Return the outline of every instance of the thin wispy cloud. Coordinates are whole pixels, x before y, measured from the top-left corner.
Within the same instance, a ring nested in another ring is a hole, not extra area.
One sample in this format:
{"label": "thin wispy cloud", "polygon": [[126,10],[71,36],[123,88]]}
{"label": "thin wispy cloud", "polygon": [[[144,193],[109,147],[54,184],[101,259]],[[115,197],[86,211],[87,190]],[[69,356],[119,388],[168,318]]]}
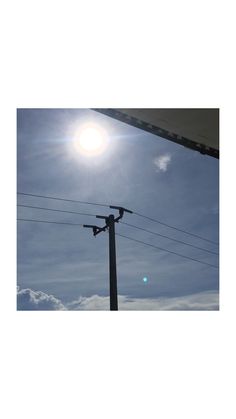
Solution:
{"label": "thin wispy cloud", "polygon": [[171,154],[169,153],[165,153],[167,154],[164,154],[155,158],[154,160],[154,164],[157,172],[163,171],[161,172],[166,172],[171,161]]}

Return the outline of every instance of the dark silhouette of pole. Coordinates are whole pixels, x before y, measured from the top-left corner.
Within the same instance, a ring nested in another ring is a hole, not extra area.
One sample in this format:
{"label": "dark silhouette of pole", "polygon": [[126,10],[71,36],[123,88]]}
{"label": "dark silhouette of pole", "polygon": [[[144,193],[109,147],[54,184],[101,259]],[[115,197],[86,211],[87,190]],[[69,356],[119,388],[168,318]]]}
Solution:
{"label": "dark silhouette of pole", "polygon": [[111,214],[108,216],[104,216],[96,215],[96,218],[103,219],[105,220],[106,224],[103,228],[95,225],[82,225],[86,228],[91,228],[93,231],[93,235],[95,236],[100,233],[106,231],[108,228],[109,234],[109,269],[110,291],[110,310],[113,311],[118,310],[117,282],[116,256],[115,230],[115,223],[119,221],[123,216],[124,212],[133,213],[133,212],[129,210],[122,207],[114,206],[110,206],[110,208],[119,210],[119,216],[115,218],[113,214]]}
{"label": "dark silhouette of pole", "polygon": [[110,283],[110,310],[118,310],[117,284],[117,280],[116,259],[116,253],[115,232],[115,222],[114,215],[110,214],[107,221],[108,222],[109,232],[109,261]]}

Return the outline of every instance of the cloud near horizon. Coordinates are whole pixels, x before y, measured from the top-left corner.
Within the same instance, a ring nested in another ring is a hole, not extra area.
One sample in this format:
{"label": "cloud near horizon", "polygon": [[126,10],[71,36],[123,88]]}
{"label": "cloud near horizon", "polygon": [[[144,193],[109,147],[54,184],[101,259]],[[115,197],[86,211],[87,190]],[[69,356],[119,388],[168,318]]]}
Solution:
{"label": "cloud near horizon", "polygon": [[17,309],[20,310],[66,310],[66,308],[61,302],[61,301],[56,298],[52,295],[49,295],[41,291],[34,291],[28,288],[26,289],[20,289],[18,286],[17,293]]}
{"label": "cloud near horizon", "polygon": [[169,164],[171,161],[171,154],[169,153],[165,153],[167,154],[159,155],[161,156],[155,158],[154,161],[155,167],[157,172],[163,171],[161,172],[166,172]]}
{"label": "cloud near horizon", "polygon": [[[204,310],[206,311],[219,310],[219,296],[218,291],[208,291],[179,297],[164,297],[152,299],[150,298],[132,298],[122,295],[118,295],[119,310],[130,311],[159,311],[163,310],[176,311],[195,311]],[[18,287],[17,300],[17,310],[65,310],[73,311],[84,310],[109,310],[109,296],[104,296],[94,295],[90,297],[80,297],[79,299],[67,304],[63,304],[60,300],[51,295],[49,295],[40,291],[34,291],[30,289],[24,289],[20,290]]]}

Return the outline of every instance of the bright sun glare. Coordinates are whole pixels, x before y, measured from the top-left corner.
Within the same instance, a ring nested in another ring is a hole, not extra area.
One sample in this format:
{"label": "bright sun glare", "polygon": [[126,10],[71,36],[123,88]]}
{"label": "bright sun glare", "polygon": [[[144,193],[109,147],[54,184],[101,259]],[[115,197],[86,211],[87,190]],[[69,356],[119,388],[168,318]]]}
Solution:
{"label": "bright sun glare", "polygon": [[101,154],[105,151],[107,144],[107,140],[105,132],[99,127],[92,125],[87,125],[82,127],[76,132],[74,140],[74,145],[76,150],[81,153],[89,156]]}

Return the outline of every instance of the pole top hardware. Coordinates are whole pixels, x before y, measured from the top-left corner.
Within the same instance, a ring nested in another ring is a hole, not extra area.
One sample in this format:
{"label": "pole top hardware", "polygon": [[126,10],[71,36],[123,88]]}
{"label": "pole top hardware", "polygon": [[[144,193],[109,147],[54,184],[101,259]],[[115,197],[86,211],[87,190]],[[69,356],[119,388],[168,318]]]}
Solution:
{"label": "pole top hardware", "polygon": [[102,219],[106,219],[105,220],[109,217],[108,216],[104,216],[96,215],[96,218]]}
{"label": "pole top hardware", "polygon": [[105,232],[107,227],[108,226],[100,227],[93,225],[83,225],[83,227],[88,228],[92,228],[93,230],[93,235],[95,236],[101,232],[103,232],[101,231]]}
{"label": "pole top hardware", "polygon": [[133,211],[132,211],[120,206],[109,206],[110,208],[119,210],[120,211],[131,213],[133,213]]}
{"label": "pole top hardware", "polygon": [[[83,225],[83,227],[93,229],[93,235],[95,236],[101,232],[105,232],[109,227],[110,229],[110,223],[113,222],[119,222],[119,220],[123,217],[124,213],[124,212],[133,213],[132,211],[127,209],[123,207],[117,206],[108,206],[112,209],[117,209],[119,212],[119,216],[115,218],[113,214],[111,214],[108,216],[96,215],[96,218],[105,220],[106,224],[104,227],[99,227],[95,225]],[[110,221],[110,216],[113,220],[114,221]]]}
{"label": "pole top hardware", "polygon": [[124,212],[133,213],[132,211],[127,209],[123,207],[117,206],[109,206],[110,208],[119,210],[119,215],[116,219],[115,217],[115,222],[119,222],[119,220],[123,217],[124,213]]}

